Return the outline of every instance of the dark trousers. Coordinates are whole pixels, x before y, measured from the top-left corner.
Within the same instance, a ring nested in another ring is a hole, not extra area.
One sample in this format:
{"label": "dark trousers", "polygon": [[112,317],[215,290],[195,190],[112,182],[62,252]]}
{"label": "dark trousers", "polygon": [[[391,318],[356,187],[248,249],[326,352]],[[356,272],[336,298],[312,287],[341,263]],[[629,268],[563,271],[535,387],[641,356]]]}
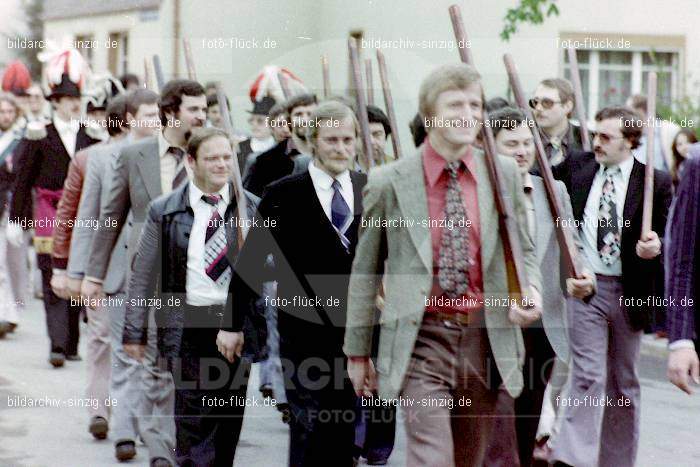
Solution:
{"label": "dark trousers", "polygon": [[527,467],[534,465],[532,458],[545,390],[551,374],[555,359],[555,354],[541,325],[522,329],[526,357],[523,369],[524,381],[524,387],[520,396],[514,401],[503,388],[499,393],[498,404],[498,417],[494,425],[494,429],[485,460],[484,465],[490,467],[510,465],[515,465],[514,461],[516,447],[520,466]]}
{"label": "dark trousers", "polygon": [[[397,410],[395,406],[362,406],[362,398],[357,398],[357,420],[355,428],[355,439],[356,457],[362,456],[369,461],[384,461],[388,460],[394,448]],[[378,352],[378,344],[380,336],[380,326],[376,325],[373,328],[372,351],[372,359],[376,359]],[[375,322],[380,322],[381,310],[375,309]]]}
{"label": "dark trousers", "polygon": [[387,460],[393,450],[395,438],[396,420],[396,407],[392,406],[380,406],[362,407],[362,399],[358,398],[357,403],[357,423],[355,427],[355,442],[357,453],[370,461]]}
{"label": "dark trousers", "polygon": [[67,355],[74,355],[78,353],[79,331],[79,325],[81,306],[72,306],[68,300],[62,299],[55,295],[50,285],[52,274],[52,269],[51,256],[47,254],[37,254],[37,261],[42,277],[43,300],[45,309],[47,328],[51,345],[51,350],[61,352]]}
{"label": "dark trousers", "polygon": [[[216,344],[218,329],[212,320],[211,326],[205,324],[192,327],[188,322],[183,330],[179,359],[170,362],[173,375],[175,388],[176,457],[178,466],[189,467],[231,467],[242,427],[250,365],[237,358],[233,363],[228,362],[218,351]],[[188,313],[196,313],[197,307],[189,307]],[[202,313],[208,312],[203,308]]]}
{"label": "dark trousers", "polygon": [[516,436],[520,461],[522,467],[532,466],[532,456],[546,387],[550,377],[556,356],[542,327],[523,328],[523,336],[526,353],[526,359],[523,369],[525,385],[521,394],[514,402]]}
{"label": "dark trousers", "polygon": [[289,462],[290,467],[353,466],[354,428],[356,419],[355,404],[356,398],[345,369],[345,359],[343,355],[320,357],[301,357],[297,354],[293,356],[286,352],[284,346],[280,348],[283,364],[293,366],[284,370],[287,399],[291,410],[290,429]]}

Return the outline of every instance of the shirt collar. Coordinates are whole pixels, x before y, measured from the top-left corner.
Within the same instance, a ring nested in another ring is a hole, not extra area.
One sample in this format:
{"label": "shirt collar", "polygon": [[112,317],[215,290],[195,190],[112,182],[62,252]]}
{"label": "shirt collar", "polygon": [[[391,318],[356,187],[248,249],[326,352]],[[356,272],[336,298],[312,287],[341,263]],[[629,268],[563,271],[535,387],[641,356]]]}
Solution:
{"label": "shirt collar", "polygon": [[[629,180],[633,167],[635,158],[632,155],[625,160],[616,165],[620,168],[620,174],[624,180]],[[602,176],[605,166],[600,164],[599,171]],[[608,167],[615,167],[614,165]]]}
{"label": "shirt collar", "polygon": [[558,146],[568,149],[570,143],[573,138],[573,125],[569,122],[566,130],[563,134],[556,137],[551,137],[547,135],[544,131],[540,131],[541,138],[543,142],[543,146],[553,145],[554,142],[558,142]]}
{"label": "shirt collar", "polygon": [[316,166],[315,159],[309,162],[308,170],[310,175],[315,186],[325,190],[331,190],[334,180],[338,180],[342,187],[347,187],[351,182],[349,170],[346,170],[334,178]]}
{"label": "shirt collar", "polygon": [[[426,177],[430,187],[434,187],[443,173],[447,162],[432,146],[430,142],[430,136],[426,140],[425,147],[423,153],[423,164]],[[468,148],[460,159],[465,165],[469,171],[473,173],[473,156],[471,146],[468,147]]]}
{"label": "shirt collar", "polygon": [[73,119],[67,122],[56,116],[54,116],[53,121],[54,126],[59,133],[59,134],[72,133],[77,133],[79,130],[79,123],[77,120]]}
{"label": "shirt collar", "polygon": [[[167,141],[167,140],[164,136],[163,131],[159,131],[158,134],[158,147],[160,158],[162,158],[166,155],[169,148],[172,147],[179,147],[173,145]],[[184,152],[184,148],[180,148],[183,149]]]}
{"label": "shirt collar", "polygon": [[[205,193],[197,187],[193,180],[189,180],[189,192],[190,206],[195,207],[199,202],[203,202],[202,197]],[[226,206],[228,206],[230,202],[230,196],[229,185],[227,182],[219,191],[215,193],[220,195]]]}

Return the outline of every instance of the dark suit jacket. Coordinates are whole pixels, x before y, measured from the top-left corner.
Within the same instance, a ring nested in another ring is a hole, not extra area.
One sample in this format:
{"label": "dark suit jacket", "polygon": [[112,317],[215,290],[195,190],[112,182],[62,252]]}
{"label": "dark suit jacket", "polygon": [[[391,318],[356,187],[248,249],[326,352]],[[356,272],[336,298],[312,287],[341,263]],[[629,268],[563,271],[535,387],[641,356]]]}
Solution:
{"label": "dark suit jacket", "polygon": [[[186,297],[187,251],[194,216],[189,200],[189,182],[174,191],[157,198],[150,204],[147,217],[133,261],[132,273],[129,281],[123,342],[145,344],[147,340],[148,302],[142,303],[139,299],[156,297],[160,300],[161,308],[156,310],[155,316],[158,327],[158,348],[162,356],[172,358],[179,357],[183,328],[185,324],[183,307]],[[244,356],[256,362],[264,356],[266,336],[265,319],[261,309],[254,308],[249,310],[239,309],[246,314],[239,318],[244,330]],[[233,265],[238,247],[236,223],[237,209],[236,199],[231,188],[231,201],[225,214],[228,244],[228,257]],[[252,220],[259,199],[251,194],[246,192],[248,217]],[[181,306],[168,306],[170,298],[180,301]],[[230,323],[222,322],[220,328],[230,328]],[[231,312],[225,317],[231,320]]]}
{"label": "dark suit jacket", "polygon": [[[251,230],[238,260],[231,283],[230,299],[233,303],[232,310],[250,309],[261,295],[263,281],[278,280],[277,295],[278,325],[280,337],[280,356],[296,367],[287,395],[294,417],[303,423],[313,425],[306,411],[319,404],[326,407],[330,404],[345,406],[344,400],[352,406],[352,390],[348,386],[344,372],[319,388],[310,388],[309,381],[296,380],[297,372],[303,363],[325,361],[332,375],[337,375],[338,368],[343,369],[345,360],[342,350],[345,327],[348,286],[362,212],[362,190],[366,182],[366,175],[351,171],[354,196],[354,219],[346,233],[351,245],[346,250],[320,204],[310,174],[307,172],[281,179],[268,187],[259,205],[259,221],[268,223],[271,227],[266,229],[262,224]],[[267,269],[263,267],[269,254],[273,254],[274,266]],[[308,300],[308,304],[299,301]]]}
{"label": "dark suit jacket", "polygon": [[[37,140],[23,139],[17,148],[14,158],[14,169],[17,174],[10,210],[10,220],[33,219],[32,189],[36,187],[52,190],[60,190],[63,186],[71,159],[54,125],[51,123],[46,126],[46,137]],[[81,125],[76,138],[76,152],[100,141],[87,136],[85,127]]]}
{"label": "dark suit jacket", "polygon": [[700,334],[700,316],[698,315],[700,295],[700,282],[697,277],[700,259],[700,148],[695,145],[691,150],[690,155],[683,164],[681,177],[673,205],[667,232],[667,248],[665,253],[666,267],[666,287],[669,299],[674,301],[668,305],[667,325],[670,342],[682,339],[697,339]]}
{"label": "dark suit jacket", "polygon": [[238,146],[237,156],[237,160],[239,165],[241,175],[245,173],[244,172],[247,157],[253,152],[250,142],[250,138],[240,142]]}
{"label": "dark suit jacket", "polygon": [[[583,150],[581,136],[581,128],[578,124],[574,124],[570,122],[568,128],[566,135],[562,142],[565,149],[565,159],[575,152],[579,152]],[[553,148],[546,135],[540,128],[540,133],[547,159],[551,161],[551,155]],[[530,171],[534,175],[541,176],[541,174],[537,160],[536,159]],[[589,138],[592,142],[592,137]]]}
{"label": "dark suit jacket", "polygon": [[257,196],[262,196],[264,190],[267,185],[293,173],[294,167],[293,157],[300,153],[294,148],[287,154],[287,148],[288,140],[284,140],[269,150],[259,155],[255,161],[250,167],[246,175],[244,182],[244,188]]}
{"label": "dark suit jacket", "polygon": [[[636,253],[636,244],[641,234],[645,166],[635,159],[629,181],[623,213],[623,224],[621,239],[622,282],[625,297],[646,300],[651,295],[663,298],[663,260],[662,255],[650,260],[641,259]],[[564,182],[570,195],[574,217],[582,226],[584,210],[594,178],[599,166],[592,152],[575,152],[553,169],[554,177]],[[668,173],[655,170],[652,221],[652,230],[658,234],[663,244],[667,217],[672,196],[671,179]],[[634,306],[627,309],[632,326],[636,329],[643,329],[649,324],[651,308]]]}

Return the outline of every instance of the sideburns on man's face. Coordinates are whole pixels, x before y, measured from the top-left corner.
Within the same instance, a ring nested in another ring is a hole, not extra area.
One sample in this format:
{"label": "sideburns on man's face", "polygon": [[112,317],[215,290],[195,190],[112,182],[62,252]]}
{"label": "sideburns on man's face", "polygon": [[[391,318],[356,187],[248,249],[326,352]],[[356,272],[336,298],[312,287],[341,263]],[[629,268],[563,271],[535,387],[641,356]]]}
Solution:
{"label": "sideburns on man's face", "polygon": [[206,100],[206,96],[203,94],[198,96],[194,96],[182,95],[179,110],[176,114],[176,119],[179,120],[179,127],[181,131],[185,133],[194,128],[203,127],[206,121],[206,113],[207,109]]}

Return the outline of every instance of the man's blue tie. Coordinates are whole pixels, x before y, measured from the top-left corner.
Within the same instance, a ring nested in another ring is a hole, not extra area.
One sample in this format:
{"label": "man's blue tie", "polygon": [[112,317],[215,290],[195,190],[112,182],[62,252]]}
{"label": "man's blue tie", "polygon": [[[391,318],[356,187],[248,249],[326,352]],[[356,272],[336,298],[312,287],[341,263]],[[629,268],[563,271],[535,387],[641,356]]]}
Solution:
{"label": "man's blue tie", "polygon": [[337,180],[334,180],[332,184],[334,191],[331,206],[331,220],[333,225],[340,235],[343,245],[347,248],[349,242],[344,234],[349,226],[350,222],[348,222],[351,217],[351,212],[340,191],[341,185]]}

